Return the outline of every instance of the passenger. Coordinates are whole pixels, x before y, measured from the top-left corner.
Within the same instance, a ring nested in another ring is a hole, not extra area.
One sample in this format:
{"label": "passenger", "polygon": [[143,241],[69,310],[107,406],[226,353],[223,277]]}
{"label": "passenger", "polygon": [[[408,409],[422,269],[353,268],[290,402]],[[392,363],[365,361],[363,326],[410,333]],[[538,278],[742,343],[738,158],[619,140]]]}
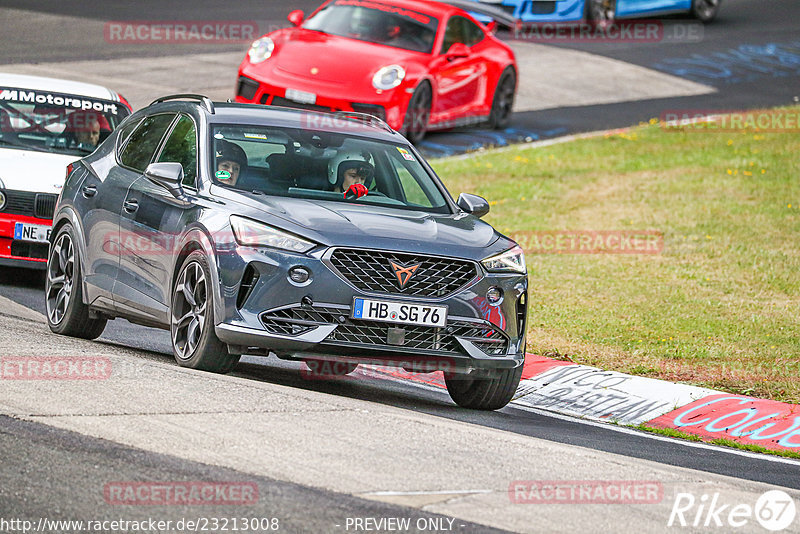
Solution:
{"label": "passenger", "polygon": [[247,169],[247,157],[243,149],[237,144],[224,140],[218,140],[216,143],[215,158],[216,162],[216,172],[215,177],[221,182],[227,185],[236,186],[240,176],[244,175]]}
{"label": "passenger", "polygon": [[335,192],[346,193],[353,190],[355,198],[366,195],[373,182],[374,174],[374,167],[370,160],[371,156],[355,151],[345,151],[331,159],[328,165],[328,180]]}

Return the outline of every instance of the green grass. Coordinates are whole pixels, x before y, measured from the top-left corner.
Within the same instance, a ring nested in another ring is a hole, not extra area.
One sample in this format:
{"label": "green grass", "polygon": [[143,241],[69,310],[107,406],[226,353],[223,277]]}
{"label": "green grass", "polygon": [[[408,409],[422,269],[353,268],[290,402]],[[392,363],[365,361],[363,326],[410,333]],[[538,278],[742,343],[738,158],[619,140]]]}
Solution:
{"label": "green grass", "polygon": [[[529,147],[476,155],[472,158],[433,161],[433,165],[452,193],[471,192],[488,198],[493,209],[484,219],[509,236],[540,230],[657,230],[664,234],[664,250],[656,255],[564,254],[527,254],[530,277],[528,351],[629,373],[701,385],[731,392],[800,403],[800,134],[792,133],[667,131],[658,124],[645,124],[622,133],[537,148]],[[800,113],[800,108],[789,108],[785,112]]]}
{"label": "green grass", "polygon": [[740,443],[740,442],[728,439],[719,439],[705,440],[697,435],[679,431],[674,429],[648,426],[644,424],[640,424],[632,427],[638,430],[661,435],[673,438],[684,439],[689,441],[709,443],[715,445],[728,447],[751,452],[760,453],[797,459],[800,459],[800,453],[785,450],[771,449],[756,445]]}

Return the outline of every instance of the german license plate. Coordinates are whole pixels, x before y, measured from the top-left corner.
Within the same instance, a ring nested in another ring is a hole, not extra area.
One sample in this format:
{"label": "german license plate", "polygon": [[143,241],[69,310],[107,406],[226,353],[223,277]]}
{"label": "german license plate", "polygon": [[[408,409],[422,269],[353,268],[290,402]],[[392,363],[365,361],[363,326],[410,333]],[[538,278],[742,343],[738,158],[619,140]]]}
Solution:
{"label": "german license plate", "polygon": [[392,323],[436,327],[442,327],[446,326],[448,307],[444,306],[406,303],[402,302],[378,300],[359,298],[354,298],[352,313],[352,318],[379,321]]}
{"label": "german license plate", "polygon": [[14,239],[18,240],[34,242],[47,242],[51,231],[51,226],[16,222],[14,229]]}
{"label": "german license plate", "polygon": [[289,88],[286,90],[285,97],[288,99],[299,103],[310,104],[316,104],[317,95],[313,93],[298,90]]}

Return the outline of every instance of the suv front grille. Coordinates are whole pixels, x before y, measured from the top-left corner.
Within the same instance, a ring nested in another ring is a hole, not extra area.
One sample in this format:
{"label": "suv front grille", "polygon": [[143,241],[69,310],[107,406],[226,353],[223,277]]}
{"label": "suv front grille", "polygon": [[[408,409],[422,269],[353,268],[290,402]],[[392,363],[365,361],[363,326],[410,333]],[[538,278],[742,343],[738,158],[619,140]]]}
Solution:
{"label": "suv front grille", "polygon": [[[475,344],[480,350],[490,355],[503,355],[507,352],[508,341],[504,334],[489,323],[450,319],[445,328],[393,324],[374,321],[354,320],[349,317],[350,310],[346,308],[322,307],[292,307],[270,312],[263,313],[260,319],[269,333],[291,336],[296,336],[306,332],[317,326],[327,324],[338,324],[337,328],[322,343],[355,346],[363,348],[384,349],[398,348],[464,354],[455,337],[462,337]],[[388,343],[389,328],[402,329],[404,333],[404,342],[400,345]]]}
{"label": "suv front grille", "polygon": [[[336,249],[331,256],[330,261],[340,275],[358,289],[369,293],[384,293],[408,296],[436,298],[446,297],[465,287],[477,276],[476,265],[468,261],[445,258],[368,250],[350,249]],[[392,263],[402,268],[417,266],[402,288]]]}

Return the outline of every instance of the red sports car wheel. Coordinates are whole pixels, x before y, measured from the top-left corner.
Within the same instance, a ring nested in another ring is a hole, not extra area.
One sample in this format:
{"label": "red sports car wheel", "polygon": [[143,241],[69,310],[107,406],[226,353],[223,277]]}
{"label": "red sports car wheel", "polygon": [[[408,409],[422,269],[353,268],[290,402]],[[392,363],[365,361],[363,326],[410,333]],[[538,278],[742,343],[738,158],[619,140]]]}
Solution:
{"label": "red sports car wheel", "polygon": [[432,92],[428,83],[424,82],[417,87],[413,94],[407,110],[403,128],[404,134],[413,144],[417,144],[423,140],[427,131],[432,99]]}

